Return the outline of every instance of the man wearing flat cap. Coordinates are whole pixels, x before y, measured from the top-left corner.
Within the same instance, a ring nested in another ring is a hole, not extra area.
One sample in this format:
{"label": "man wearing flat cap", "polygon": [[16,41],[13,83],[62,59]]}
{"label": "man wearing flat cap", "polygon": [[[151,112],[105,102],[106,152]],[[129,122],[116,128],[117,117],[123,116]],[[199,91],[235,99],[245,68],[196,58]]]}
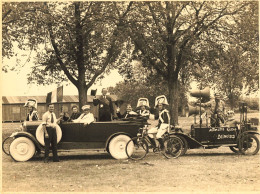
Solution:
{"label": "man wearing flat cap", "polygon": [[90,105],[84,105],[82,108],[83,112],[77,119],[73,120],[73,122],[78,123],[84,123],[84,125],[87,125],[95,121],[94,116],[91,112],[90,114]]}
{"label": "man wearing flat cap", "polygon": [[210,107],[210,111],[211,117],[210,116],[211,127],[219,127],[220,125],[220,120],[223,124],[225,122],[224,118],[225,108],[225,104],[223,100],[221,100],[221,97],[219,93],[215,93],[215,98],[210,101],[206,103],[201,103],[201,106],[206,107]]}
{"label": "man wearing flat cap", "polygon": [[98,106],[99,108],[99,121],[111,121],[112,119],[113,114],[114,116],[114,111],[111,97],[107,96],[107,90],[108,89],[104,88],[102,90],[102,95],[98,98],[95,97],[93,100],[93,102],[94,106]]}

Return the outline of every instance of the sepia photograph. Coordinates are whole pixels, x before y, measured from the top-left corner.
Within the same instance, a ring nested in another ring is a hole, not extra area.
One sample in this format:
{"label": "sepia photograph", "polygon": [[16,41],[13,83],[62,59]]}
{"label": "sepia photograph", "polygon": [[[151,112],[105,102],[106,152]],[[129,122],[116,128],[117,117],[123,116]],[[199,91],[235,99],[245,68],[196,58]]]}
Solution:
{"label": "sepia photograph", "polygon": [[1,0],[2,16],[1,104],[2,154],[2,176],[1,193],[54,192],[176,192],[199,193],[260,193],[259,112],[259,2],[230,0],[224,1],[84,1],[13,1]]}

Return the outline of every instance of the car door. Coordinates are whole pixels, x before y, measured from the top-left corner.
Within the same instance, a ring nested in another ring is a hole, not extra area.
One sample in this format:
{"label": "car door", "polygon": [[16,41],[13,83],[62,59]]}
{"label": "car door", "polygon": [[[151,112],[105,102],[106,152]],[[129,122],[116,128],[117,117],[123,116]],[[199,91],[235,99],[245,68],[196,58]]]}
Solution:
{"label": "car door", "polygon": [[60,126],[62,130],[62,137],[61,141],[64,142],[79,142],[80,140],[80,129],[82,128],[83,124],[81,123],[73,123],[65,122],[67,123],[62,123]]}

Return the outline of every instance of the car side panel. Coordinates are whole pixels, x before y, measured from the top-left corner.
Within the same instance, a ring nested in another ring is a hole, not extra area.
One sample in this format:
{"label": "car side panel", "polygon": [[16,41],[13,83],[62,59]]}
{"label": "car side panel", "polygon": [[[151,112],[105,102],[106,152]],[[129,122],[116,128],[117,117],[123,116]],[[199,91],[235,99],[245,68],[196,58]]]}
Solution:
{"label": "car side panel", "polygon": [[80,139],[81,142],[106,142],[106,141],[111,135],[119,132],[123,132],[130,135],[131,136],[136,136],[137,132],[138,132],[139,126],[135,124],[131,124],[112,122],[94,122],[96,123],[92,123],[89,125],[81,127],[79,133],[81,134],[79,139]]}

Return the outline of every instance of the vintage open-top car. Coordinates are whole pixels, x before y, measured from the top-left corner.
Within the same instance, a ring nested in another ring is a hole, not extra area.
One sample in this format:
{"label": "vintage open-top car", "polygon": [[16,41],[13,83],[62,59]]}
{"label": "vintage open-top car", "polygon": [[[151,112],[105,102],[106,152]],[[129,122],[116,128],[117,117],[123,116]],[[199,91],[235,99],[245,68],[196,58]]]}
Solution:
{"label": "vintage open-top car", "polygon": [[[106,122],[94,122],[86,126],[82,123],[61,122],[56,129],[57,133],[58,150],[85,149],[90,150],[105,150],[110,153],[113,158],[118,159],[127,159],[127,156],[125,152],[125,148],[126,144],[131,138],[136,136],[140,127],[143,127],[147,120],[139,119],[134,119],[133,118],[126,120],[118,120]],[[9,137],[15,139],[10,143],[9,152],[12,158],[16,161],[26,161],[33,157],[37,151],[39,152],[44,150],[44,134],[42,128],[42,121],[25,121],[22,126],[21,131],[15,132]],[[5,153],[9,153],[6,150]]]}

